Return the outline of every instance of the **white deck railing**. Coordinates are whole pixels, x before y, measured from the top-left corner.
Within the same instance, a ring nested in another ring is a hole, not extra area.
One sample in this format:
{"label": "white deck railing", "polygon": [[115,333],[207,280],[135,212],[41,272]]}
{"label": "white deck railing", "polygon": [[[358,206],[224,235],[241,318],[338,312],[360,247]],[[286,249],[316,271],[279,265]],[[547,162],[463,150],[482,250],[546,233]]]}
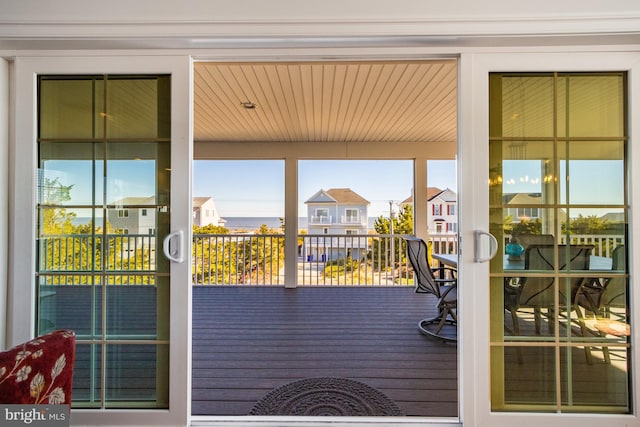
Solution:
{"label": "white deck railing", "polygon": [[567,242],[567,236],[562,235],[559,239],[559,244],[590,244],[594,245],[593,255],[605,257],[612,257],[613,250],[616,246],[624,244],[624,235],[569,235],[569,242]]}
{"label": "white deck railing", "polygon": [[[325,286],[404,286],[411,282],[412,273],[407,264],[406,245],[402,235],[388,234],[346,235],[298,235],[297,280],[298,285]],[[86,284],[92,271],[101,270],[121,276],[136,275],[141,278],[129,278],[127,283],[152,283],[156,267],[156,237],[152,235],[122,235],[109,234],[103,246],[103,236],[79,235],[44,236],[38,240],[39,261],[38,272],[42,283],[59,284]],[[284,234],[259,235],[255,234],[197,234],[193,236],[192,255],[192,280],[194,285],[284,285]],[[594,244],[594,255],[610,257],[614,247],[624,243],[624,235],[570,235],[571,244]],[[429,235],[433,253],[445,254],[458,253],[457,235],[449,234]],[[558,243],[567,244],[565,237],[560,237]]]}
{"label": "white deck railing", "polygon": [[193,284],[200,285],[284,285],[284,235],[280,234],[259,235],[205,234],[197,234],[193,236],[192,255],[192,278]]}
{"label": "white deck railing", "polygon": [[[359,235],[302,235],[298,235],[297,284],[308,286],[403,286],[412,283],[412,271],[407,267],[406,246],[402,235],[375,234]],[[273,235],[241,235],[220,234],[216,235],[193,235],[193,285],[284,285],[284,236],[279,234]],[[435,253],[457,253],[456,235],[444,234],[429,236]]]}
{"label": "white deck railing", "polygon": [[399,286],[406,285],[410,276],[406,267],[406,245],[401,235],[367,234],[369,235],[300,235],[298,240],[302,242],[298,262],[298,274],[297,281],[299,285],[318,285],[327,286],[339,285],[362,286]]}
{"label": "white deck railing", "polygon": [[[614,234],[601,235],[587,234],[573,234],[568,236],[564,235],[560,235],[558,238],[558,244],[563,245],[569,244],[573,245],[582,244],[589,244],[594,245],[593,255],[605,257],[611,257],[614,249],[616,246],[624,244],[624,235]],[[510,241],[511,235],[504,234],[505,244]]]}
{"label": "white deck railing", "polygon": [[[297,259],[297,282],[301,285],[324,286],[404,286],[411,282],[412,276],[411,270],[407,267],[406,246],[402,235],[365,234],[342,235],[298,235],[299,253]],[[44,236],[38,240],[39,261],[38,272],[42,284],[70,285],[94,283],[93,271],[104,271],[120,276],[114,283],[145,284],[154,282],[153,276],[156,271],[156,237],[152,235],[131,235],[111,234],[104,236],[76,234]],[[192,255],[192,280],[194,285],[284,285],[284,234],[259,235],[255,234],[197,234],[193,236]],[[457,241],[453,235],[434,235],[430,237],[435,253],[450,253],[457,250]]]}
{"label": "white deck railing", "polygon": [[107,284],[150,284],[155,282],[154,274],[157,270],[156,261],[156,236],[148,234],[110,234],[104,235],[72,234],[70,235],[52,235],[40,237],[37,244],[38,256],[38,266],[39,284],[73,285],[80,284],[99,284],[91,273],[97,271],[103,271],[108,275]]}
{"label": "white deck railing", "polygon": [[428,240],[432,246],[432,252],[438,254],[458,254],[458,238],[457,234],[442,234],[430,234]]}

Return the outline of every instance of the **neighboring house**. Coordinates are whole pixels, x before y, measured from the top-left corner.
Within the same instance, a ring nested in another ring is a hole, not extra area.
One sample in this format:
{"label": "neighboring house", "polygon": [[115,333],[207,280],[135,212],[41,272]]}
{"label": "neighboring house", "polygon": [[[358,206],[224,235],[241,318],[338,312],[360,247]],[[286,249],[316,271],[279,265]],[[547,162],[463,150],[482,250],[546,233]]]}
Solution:
{"label": "neighboring house", "polygon": [[107,210],[107,221],[111,226],[113,231],[120,231],[124,234],[155,234],[156,230],[155,201],[155,197],[151,196],[149,197],[129,197],[121,199],[115,202],[115,207]]}
{"label": "neighboring house", "polygon": [[605,221],[616,224],[622,224],[626,223],[625,217],[624,213],[620,212],[611,212],[599,217],[604,221]]}
{"label": "neighboring house", "polygon": [[[426,187],[427,201],[427,217],[428,231],[430,235],[443,234],[457,234],[458,230],[457,221],[457,194],[452,190],[448,188],[442,190],[436,187]],[[409,205],[413,205],[413,196],[411,196],[400,203],[401,206]]]}
{"label": "neighboring house", "polygon": [[503,196],[504,204],[508,206],[512,205],[514,207],[508,207],[506,210],[506,215],[512,217],[514,223],[518,223],[524,220],[532,220],[534,221],[538,219],[543,220],[544,214],[544,210],[539,207],[527,206],[528,205],[542,205],[542,193],[505,193]]}
{"label": "neighboring house", "polygon": [[[303,256],[308,260],[333,260],[349,257],[360,258],[365,255],[367,246],[368,216],[368,207],[370,202],[348,188],[336,188],[327,190],[320,190],[307,200],[308,235],[326,235],[331,237],[323,238],[308,238],[303,248]],[[364,236],[345,238],[335,236],[337,235]]]}
{"label": "neighboring house", "polygon": [[427,215],[429,232],[436,234],[457,234],[458,230],[457,221],[457,194],[452,190],[447,188],[434,196],[428,199],[428,211]]}
{"label": "neighboring house", "polygon": [[[550,213],[550,209],[542,207],[547,203],[542,200],[542,193],[505,193],[503,196],[503,202],[507,207],[505,215],[512,217],[512,223],[519,223],[525,220],[535,221],[539,219],[543,225],[543,229],[550,219],[546,217]],[[559,208],[558,212],[559,218],[559,223],[565,222],[567,218],[565,210]]]}
{"label": "neighboring house", "polygon": [[[108,209],[107,214],[107,221],[112,227],[114,231],[119,230],[124,234],[155,234],[156,227],[155,204],[155,198],[151,196],[149,197],[129,197],[116,201],[115,208]],[[209,197],[193,197],[193,224],[199,226],[205,226],[210,224],[217,225],[223,225],[226,221],[220,218],[213,199]]]}
{"label": "neighboring house", "polygon": [[192,216],[193,214],[192,223],[193,225],[201,227],[209,225],[219,226],[223,226],[227,221],[221,218],[212,197],[194,197],[192,204]]}

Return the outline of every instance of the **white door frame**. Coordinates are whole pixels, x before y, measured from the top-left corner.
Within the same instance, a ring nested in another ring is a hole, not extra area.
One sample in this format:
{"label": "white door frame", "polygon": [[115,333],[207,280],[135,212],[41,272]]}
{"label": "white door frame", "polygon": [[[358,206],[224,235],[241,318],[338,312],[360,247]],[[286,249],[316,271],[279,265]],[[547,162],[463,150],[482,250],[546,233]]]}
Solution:
{"label": "white door frame", "polygon": [[[640,419],[637,414],[638,406],[639,377],[636,373],[639,367],[639,352],[632,348],[632,412],[637,415],[491,413],[489,357],[489,294],[488,290],[489,264],[474,262],[474,230],[489,231],[488,148],[489,99],[488,78],[489,72],[582,71],[628,71],[628,89],[629,159],[631,165],[640,164],[639,139],[633,135],[640,135],[640,123],[637,119],[640,103],[640,53],[589,52],[585,53],[522,53],[462,54],[460,64],[460,116],[459,177],[460,205],[461,253],[458,276],[464,287],[459,296],[459,307],[461,312],[459,337],[464,344],[461,354],[461,397],[462,419],[466,426],[563,425],[577,425],[587,427],[640,425]],[[640,211],[632,208],[639,203],[640,168],[631,167],[629,179],[630,189],[630,262],[629,269],[633,283],[634,272],[640,271],[640,260],[632,255],[640,244]],[[632,320],[639,314],[640,292],[634,292],[631,288]],[[638,328],[632,328],[632,345],[637,347],[640,334]]]}
{"label": "white door frame", "polygon": [[[12,345],[32,338],[35,330],[35,286],[34,282],[36,214],[34,208],[36,199],[35,182],[37,164],[36,87],[37,76],[41,74],[63,74],[74,75],[97,74],[171,74],[171,137],[172,141],[171,160],[171,231],[184,230],[183,249],[190,251],[191,221],[192,97],[192,67],[190,57],[184,56],[127,56],[19,57],[15,59],[15,101],[14,124],[15,134],[12,145],[11,162],[19,167],[13,167],[10,191],[11,199],[9,253],[13,254],[9,261],[10,265],[8,309],[8,344]],[[190,256],[186,256],[184,263],[171,263],[170,298],[170,333],[169,410],[105,410],[73,409],[70,422],[75,425],[187,425],[190,419],[191,381],[191,271]]]}
{"label": "white door frame", "polygon": [[[8,236],[8,222],[9,162],[9,108],[10,104],[9,91],[10,83],[9,78],[10,63],[6,60],[0,57],[0,236]],[[0,240],[0,319],[7,319],[7,295],[8,239],[4,238]],[[0,327],[0,348],[6,348],[5,328]]]}

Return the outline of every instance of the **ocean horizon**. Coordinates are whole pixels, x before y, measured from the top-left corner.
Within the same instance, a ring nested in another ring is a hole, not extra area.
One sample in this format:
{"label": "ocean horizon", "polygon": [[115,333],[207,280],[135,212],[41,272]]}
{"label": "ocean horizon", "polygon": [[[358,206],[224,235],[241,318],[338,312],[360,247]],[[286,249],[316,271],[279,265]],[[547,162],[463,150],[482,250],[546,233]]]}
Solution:
{"label": "ocean horizon", "polygon": [[[260,228],[263,224],[270,228],[280,229],[281,225],[279,217],[223,217],[227,222],[223,225],[230,230],[255,230]],[[308,226],[308,217],[299,217],[297,225],[298,230],[306,230]],[[369,218],[368,229],[373,229],[376,218]]]}
{"label": "ocean horizon", "polygon": [[[222,217],[227,222],[223,225],[230,230],[236,231],[239,230],[245,230],[250,231],[259,229],[263,224],[272,229],[280,229],[281,225],[279,217]],[[308,226],[308,217],[299,217],[297,226],[298,230],[306,230]],[[89,217],[77,217],[71,222],[75,225],[87,224],[92,219]],[[374,229],[374,223],[377,218],[369,218],[368,229]],[[96,219],[97,226],[102,226],[102,221],[100,217]]]}
{"label": "ocean horizon", "polygon": [[[279,217],[222,217],[226,221],[223,226],[231,230],[255,230],[260,228],[263,224],[272,229],[279,229],[281,225]],[[298,224],[300,224],[300,219],[304,219],[306,228],[306,218],[299,218]]]}

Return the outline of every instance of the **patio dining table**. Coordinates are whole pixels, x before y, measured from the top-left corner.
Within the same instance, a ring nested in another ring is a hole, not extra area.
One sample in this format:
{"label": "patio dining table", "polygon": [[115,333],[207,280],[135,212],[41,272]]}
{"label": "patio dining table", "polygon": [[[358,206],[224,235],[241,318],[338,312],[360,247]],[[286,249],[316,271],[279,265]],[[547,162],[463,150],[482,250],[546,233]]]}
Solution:
{"label": "patio dining table", "polygon": [[[612,258],[593,255],[591,255],[590,258],[589,270],[598,271],[610,271],[612,267]],[[449,267],[458,268],[458,254],[432,254],[432,258],[437,261],[442,265],[451,266]],[[503,262],[504,270],[525,270],[524,258],[512,260],[508,255],[504,255]]]}

